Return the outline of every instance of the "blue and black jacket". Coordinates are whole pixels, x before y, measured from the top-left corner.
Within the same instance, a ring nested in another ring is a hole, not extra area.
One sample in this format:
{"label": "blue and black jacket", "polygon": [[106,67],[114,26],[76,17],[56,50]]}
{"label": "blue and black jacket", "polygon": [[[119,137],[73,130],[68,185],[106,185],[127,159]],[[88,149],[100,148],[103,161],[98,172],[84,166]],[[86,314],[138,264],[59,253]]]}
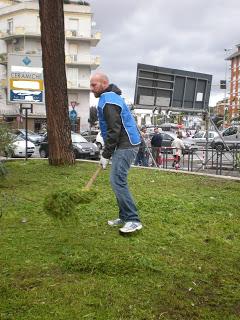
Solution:
{"label": "blue and black jacket", "polygon": [[135,121],[131,113],[129,108],[126,104],[124,100],[121,96],[121,90],[115,85],[111,84],[101,95],[99,99],[98,108],[98,113],[99,123],[101,131],[105,144],[104,149],[102,154],[104,158],[110,158],[112,155],[115,149],[122,149],[129,148],[138,147],[141,141],[139,132]]}

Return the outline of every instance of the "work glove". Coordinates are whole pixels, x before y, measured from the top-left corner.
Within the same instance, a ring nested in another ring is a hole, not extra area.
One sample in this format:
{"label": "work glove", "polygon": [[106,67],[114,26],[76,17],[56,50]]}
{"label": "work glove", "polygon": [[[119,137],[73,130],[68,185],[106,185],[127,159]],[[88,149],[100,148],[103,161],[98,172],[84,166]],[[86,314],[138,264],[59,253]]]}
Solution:
{"label": "work glove", "polygon": [[100,161],[101,162],[99,162],[103,169],[107,169],[106,168],[109,162],[109,159],[105,158],[102,156],[101,155]]}

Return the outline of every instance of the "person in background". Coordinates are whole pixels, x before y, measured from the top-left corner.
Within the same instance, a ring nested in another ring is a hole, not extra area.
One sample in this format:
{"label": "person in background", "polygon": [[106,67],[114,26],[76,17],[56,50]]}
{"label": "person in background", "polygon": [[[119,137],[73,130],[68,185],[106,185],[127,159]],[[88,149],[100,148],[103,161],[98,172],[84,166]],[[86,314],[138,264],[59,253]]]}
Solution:
{"label": "person in background", "polygon": [[140,135],[141,143],[140,143],[138,152],[135,159],[134,164],[136,166],[142,166],[144,161],[144,147],[145,149],[144,140],[142,134],[142,128],[140,131]]}
{"label": "person in background", "polygon": [[[154,130],[154,134],[151,140],[152,155],[155,162],[158,167],[162,164],[161,152],[162,140],[162,136],[160,132],[158,127],[155,127]],[[152,166],[156,165],[153,162]]]}
{"label": "person in background", "polygon": [[151,142],[149,134],[147,133],[147,129],[148,128],[144,127],[142,129],[142,135],[144,142],[145,147],[144,152],[143,166],[144,166],[148,167],[149,165],[149,158],[150,154]]}
{"label": "person in background", "polygon": [[182,150],[184,149],[184,145],[182,140],[183,136],[182,137],[182,132],[178,132],[177,135],[177,137],[173,140],[172,144],[174,160],[172,164],[172,167],[175,167],[176,170],[180,168],[180,162],[182,154]]}
{"label": "person in background", "polygon": [[137,126],[130,110],[121,96],[121,91],[115,84],[109,84],[109,79],[104,73],[95,73],[90,80],[90,88],[96,98],[99,98],[98,107],[98,115],[100,128],[104,142],[104,148],[100,160],[100,164],[105,170],[112,156],[112,162],[110,178],[111,185],[116,197],[119,210],[119,217],[113,220],[108,220],[108,225],[113,226],[124,226],[118,230],[123,233],[131,233],[141,229],[142,227],[137,209],[128,187],[127,181],[129,169],[137,154],[141,140]]}
{"label": "person in background", "polygon": [[134,165],[136,165],[148,167],[149,157],[149,136],[145,127],[142,127],[140,131],[141,138],[141,142],[138,153],[135,160]]}
{"label": "person in background", "polygon": [[186,137],[191,137],[191,131],[187,129],[186,132]]}

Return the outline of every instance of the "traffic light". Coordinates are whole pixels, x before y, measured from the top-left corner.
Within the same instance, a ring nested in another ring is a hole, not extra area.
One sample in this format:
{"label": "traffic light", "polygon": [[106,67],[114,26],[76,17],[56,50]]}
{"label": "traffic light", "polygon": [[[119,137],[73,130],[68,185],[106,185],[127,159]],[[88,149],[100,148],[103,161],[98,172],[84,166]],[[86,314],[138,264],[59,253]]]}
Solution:
{"label": "traffic light", "polygon": [[226,80],[220,80],[220,89],[226,89]]}

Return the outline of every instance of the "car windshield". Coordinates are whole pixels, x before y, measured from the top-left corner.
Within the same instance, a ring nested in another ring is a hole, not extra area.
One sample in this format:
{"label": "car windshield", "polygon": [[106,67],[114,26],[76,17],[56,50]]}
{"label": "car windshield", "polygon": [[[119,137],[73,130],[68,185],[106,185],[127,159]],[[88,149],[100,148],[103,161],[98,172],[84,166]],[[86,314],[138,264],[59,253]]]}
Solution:
{"label": "car windshield", "polygon": [[88,141],[83,137],[79,134],[72,134],[71,136],[73,144],[74,143],[88,143]]}
{"label": "car windshield", "polygon": [[168,134],[166,133],[162,133],[163,140],[174,140],[175,136],[173,135]]}
{"label": "car windshield", "polygon": [[15,134],[12,134],[13,141],[24,141],[26,140],[21,137]]}
{"label": "car windshield", "polygon": [[204,136],[204,132],[199,132],[195,134],[194,137],[195,138],[202,138]]}
{"label": "car windshield", "polygon": [[[30,130],[27,131],[28,133],[28,135],[32,135],[36,136],[38,135],[34,132]],[[26,131],[27,130],[23,129],[20,131],[24,134],[26,134]]]}

